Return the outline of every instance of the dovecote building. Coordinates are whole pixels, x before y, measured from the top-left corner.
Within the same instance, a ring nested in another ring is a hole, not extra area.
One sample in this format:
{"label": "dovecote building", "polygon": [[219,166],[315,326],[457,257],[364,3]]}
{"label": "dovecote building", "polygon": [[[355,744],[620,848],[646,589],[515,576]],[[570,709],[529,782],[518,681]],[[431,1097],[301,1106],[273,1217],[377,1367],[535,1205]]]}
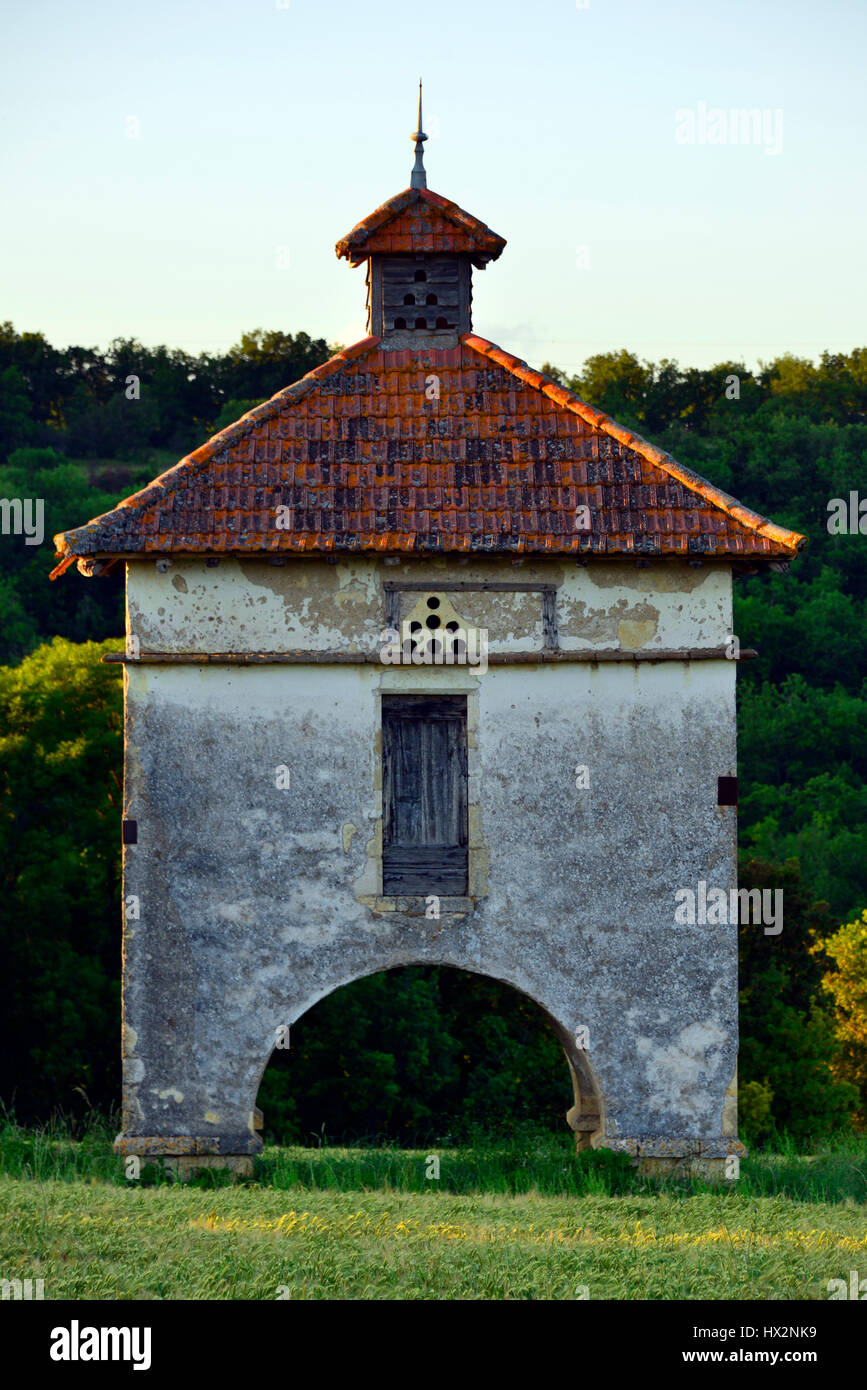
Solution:
{"label": "dovecote building", "polygon": [[804,538],[761,517],[473,329],[472,276],[501,257],[503,237],[425,185],[420,107],[412,183],[337,242],[337,255],[366,270],[368,335],[240,419],[106,515],[56,537],[59,564],[94,576],[124,564],[127,596],[125,683],[124,873],[123,952],[123,1127],[118,1152],[167,1159],[182,1171],[220,1163],[244,1170],[261,1147],[257,1089],[277,1038],[324,995],[362,976],[412,963],[435,963],[479,972],[519,989],[543,1009],[564,1048],[574,1089],[567,1117],[579,1144],[631,1152],[646,1169],[696,1164],[712,1172],[736,1152],[737,924],[678,921],[679,892],[736,888],[736,745],[732,583],[738,574],[790,563]]}

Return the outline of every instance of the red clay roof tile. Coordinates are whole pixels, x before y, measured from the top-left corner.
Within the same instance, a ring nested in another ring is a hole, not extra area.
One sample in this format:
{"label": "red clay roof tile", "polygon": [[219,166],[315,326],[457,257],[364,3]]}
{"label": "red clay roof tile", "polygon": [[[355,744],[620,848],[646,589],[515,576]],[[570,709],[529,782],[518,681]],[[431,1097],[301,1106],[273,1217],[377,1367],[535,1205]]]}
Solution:
{"label": "red clay roof tile", "polygon": [[405,254],[419,252],[442,254],[468,254],[478,267],[499,256],[506,244],[505,240],[456,204],[429,190],[408,188],[384,203],[336,244],[336,254],[357,265],[374,254]]}
{"label": "red clay roof tile", "polygon": [[[475,334],[466,334],[457,348],[384,351],[377,338],[364,339],[242,417],[143,490],[87,525],[54,537],[59,557],[177,554],[400,550],[424,553],[466,550],[500,553],[745,555],[789,559],[805,542],[802,536],[766,520],[521,361]],[[428,400],[420,385],[431,374],[440,377],[440,400]],[[590,507],[590,531],[576,529],[576,507]]]}

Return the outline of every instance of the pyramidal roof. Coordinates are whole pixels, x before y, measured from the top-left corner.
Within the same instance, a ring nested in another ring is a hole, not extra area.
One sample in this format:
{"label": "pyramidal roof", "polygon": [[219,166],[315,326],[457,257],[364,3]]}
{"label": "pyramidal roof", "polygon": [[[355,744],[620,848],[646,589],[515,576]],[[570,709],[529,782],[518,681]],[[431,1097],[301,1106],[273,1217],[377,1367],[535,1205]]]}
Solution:
{"label": "pyramidal roof", "polygon": [[[671,554],[789,560],[807,539],[762,517],[538,371],[471,331],[444,342],[420,335],[411,346],[389,337],[368,337],[336,355],[214,436],[141,491],[85,525],[56,535],[57,576],[77,559],[88,573],[91,561],[155,555],[238,555],[323,552],[662,555]],[[425,187],[420,107],[413,185],[379,207],[337,244],[337,254],[355,265],[375,255],[455,255],[483,265],[499,256],[506,242],[477,219]]]}
{"label": "pyramidal roof", "polygon": [[336,244],[336,254],[356,265],[375,254],[425,253],[468,254],[476,266],[481,267],[501,254],[507,242],[483,223],[454,203],[427,189],[410,187],[385,202]]}
{"label": "pyramidal roof", "polygon": [[[390,350],[376,337],[347,348],[216,435],[144,489],[87,525],[55,536],[58,557],[69,564],[76,558],[345,551],[352,552],[693,555],[792,558],[806,539],[760,516],[539,372],[475,334],[464,334],[456,347]],[[576,525],[580,506],[589,508],[589,529]]]}

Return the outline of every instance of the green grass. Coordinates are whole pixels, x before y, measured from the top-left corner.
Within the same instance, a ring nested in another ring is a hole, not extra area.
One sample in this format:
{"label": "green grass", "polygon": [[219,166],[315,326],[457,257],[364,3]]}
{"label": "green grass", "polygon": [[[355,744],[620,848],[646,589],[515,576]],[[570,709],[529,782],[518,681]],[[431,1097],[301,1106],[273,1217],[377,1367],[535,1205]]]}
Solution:
{"label": "green grass", "polygon": [[[109,1151],[114,1128],[102,1120],[73,1141],[64,1125],[26,1131],[9,1122],[0,1129],[0,1278],[44,1278],[46,1298],[275,1299],[281,1287],[292,1298],[449,1299],[572,1299],[579,1297],[633,1299],[827,1299],[827,1280],[867,1271],[867,1142],[845,1138],[811,1155],[761,1153],[743,1161],[739,1180],[721,1187],[698,1181],[655,1182],[637,1176],[626,1160],[601,1152],[575,1159],[569,1136],[528,1135],[500,1145],[484,1139],[466,1147],[269,1149],[257,1163],[254,1179],[236,1184],[213,1172],[182,1186],[147,1167],[137,1183],[125,1181],[122,1162]],[[440,1180],[425,1178],[429,1154],[440,1158]]]}

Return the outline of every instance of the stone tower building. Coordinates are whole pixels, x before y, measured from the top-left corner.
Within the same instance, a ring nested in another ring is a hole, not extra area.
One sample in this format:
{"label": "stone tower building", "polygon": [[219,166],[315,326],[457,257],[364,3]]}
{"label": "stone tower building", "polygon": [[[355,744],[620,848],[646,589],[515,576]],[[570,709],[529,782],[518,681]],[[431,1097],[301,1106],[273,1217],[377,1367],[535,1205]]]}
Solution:
{"label": "stone tower building", "polygon": [[92,575],[126,564],[125,716],[123,982],[124,1125],[117,1151],[169,1159],[182,1171],[219,1162],[244,1170],[261,1147],[257,1089],[277,1038],[323,996],[352,980],[409,963],[435,963],[480,972],[521,990],[543,1009],[564,1047],[575,1089],[568,1120],[580,1145],[622,1149],[656,1170],[678,1164],[717,1168],[740,1147],[736,1137],[737,914],[680,912],[685,890],[736,902],[736,645],[732,639],[732,577],[792,560],[804,538],[761,517],[472,329],[472,280],[506,245],[489,227],[425,186],[420,110],[412,183],[337,242],[337,255],[367,270],[368,335],[226,428],[115,510],[55,538],[61,563]]}

